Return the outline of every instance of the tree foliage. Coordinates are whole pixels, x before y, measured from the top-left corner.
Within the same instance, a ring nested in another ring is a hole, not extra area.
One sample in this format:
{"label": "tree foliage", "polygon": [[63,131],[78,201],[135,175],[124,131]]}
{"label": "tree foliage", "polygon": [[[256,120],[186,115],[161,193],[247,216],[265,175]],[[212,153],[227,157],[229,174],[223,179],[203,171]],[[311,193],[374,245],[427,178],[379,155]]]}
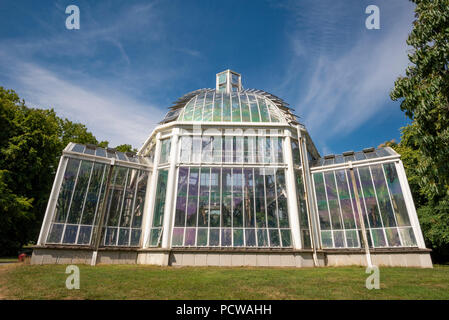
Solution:
{"label": "tree foliage", "polygon": [[[6,90],[0,86],[0,229],[0,255],[13,254],[23,245],[37,239],[61,153],[69,142],[99,144],[96,138],[87,129],[84,125],[59,118],[52,109],[47,110],[28,108],[13,90]],[[100,143],[108,145],[106,141]]]}
{"label": "tree foliage", "polygon": [[392,99],[401,101],[401,109],[409,118],[413,120],[412,124],[402,129],[402,135],[400,143],[392,146],[401,154],[412,191],[426,242],[434,251],[436,260],[447,260],[449,256],[449,0],[411,0],[416,4],[415,11],[415,19],[412,31],[408,38],[407,42],[412,48],[409,58],[411,65],[406,68],[406,76],[398,78],[390,95]]}

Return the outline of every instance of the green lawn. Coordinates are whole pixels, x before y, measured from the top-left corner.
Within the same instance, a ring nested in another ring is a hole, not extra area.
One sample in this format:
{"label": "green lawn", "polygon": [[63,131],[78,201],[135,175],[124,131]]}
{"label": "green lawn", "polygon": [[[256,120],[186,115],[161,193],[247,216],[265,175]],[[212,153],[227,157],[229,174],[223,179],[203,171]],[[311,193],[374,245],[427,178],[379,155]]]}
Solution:
{"label": "green lawn", "polygon": [[365,288],[365,268],[360,267],[322,268],[264,268],[242,267],[229,268],[207,267],[164,267],[133,265],[103,265],[95,267],[80,265],[80,290],[68,290],[65,286],[66,275],[64,265],[29,265],[16,264],[0,266],[0,297],[10,299],[449,299],[449,266],[437,266],[433,269],[399,268],[380,268],[380,290],[369,290]]}
{"label": "green lawn", "polygon": [[0,257],[0,263],[7,263],[14,262],[18,262],[18,257]]}

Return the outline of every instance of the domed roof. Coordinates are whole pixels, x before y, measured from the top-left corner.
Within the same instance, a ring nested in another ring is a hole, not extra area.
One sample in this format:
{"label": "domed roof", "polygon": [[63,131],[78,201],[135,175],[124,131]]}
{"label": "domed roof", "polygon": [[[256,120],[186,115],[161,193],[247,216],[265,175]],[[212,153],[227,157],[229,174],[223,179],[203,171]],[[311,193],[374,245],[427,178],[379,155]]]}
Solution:
{"label": "domed roof", "polygon": [[[171,108],[161,123],[165,123],[174,121],[187,122],[247,122],[264,123],[268,122],[275,123],[296,123],[296,117],[286,103],[281,99],[273,95],[261,90],[249,89],[242,90],[240,75],[232,71],[228,70],[221,73],[217,74],[217,89],[202,89],[191,92],[178,99]],[[230,82],[227,86],[226,91],[226,74],[223,78],[224,73],[230,74],[227,78]]]}

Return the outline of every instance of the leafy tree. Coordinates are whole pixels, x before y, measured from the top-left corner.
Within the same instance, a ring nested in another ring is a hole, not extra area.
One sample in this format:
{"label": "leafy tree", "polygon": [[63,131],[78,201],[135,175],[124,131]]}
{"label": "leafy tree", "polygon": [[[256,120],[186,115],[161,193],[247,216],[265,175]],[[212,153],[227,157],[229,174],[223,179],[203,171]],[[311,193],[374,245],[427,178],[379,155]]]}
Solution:
{"label": "leafy tree", "polygon": [[390,95],[392,99],[401,101],[401,108],[409,118],[413,120],[412,124],[403,128],[401,142],[396,146],[396,150],[401,154],[418,210],[417,209],[426,242],[434,251],[434,259],[440,261],[449,259],[449,0],[410,0],[416,4],[414,27],[406,43],[412,47],[409,57],[411,64],[406,70],[406,76],[398,78]]}
{"label": "leafy tree", "polygon": [[129,144],[121,144],[123,145],[116,146],[114,149],[118,150],[116,151],[125,152],[137,152],[137,150],[132,148],[133,147]]}
{"label": "leafy tree", "polygon": [[421,186],[426,193],[429,199],[438,198],[449,194],[449,68],[449,0],[412,0],[416,5],[414,27],[406,42],[413,48],[408,58],[412,64],[407,68],[405,77],[401,77],[395,82],[395,86],[390,95],[393,100],[401,100],[401,109],[414,121],[413,134],[413,142],[421,152],[422,157],[418,170],[421,181]]}
{"label": "leafy tree", "polygon": [[98,144],[97,139],[81,124],[58,118],[53,109],[47,110],[28,108],[13,90],[6,90],[0,86],[0,229],[0,255],[15,254],[22,245],[37,239],[58,164],[62,151],[69,142]]}

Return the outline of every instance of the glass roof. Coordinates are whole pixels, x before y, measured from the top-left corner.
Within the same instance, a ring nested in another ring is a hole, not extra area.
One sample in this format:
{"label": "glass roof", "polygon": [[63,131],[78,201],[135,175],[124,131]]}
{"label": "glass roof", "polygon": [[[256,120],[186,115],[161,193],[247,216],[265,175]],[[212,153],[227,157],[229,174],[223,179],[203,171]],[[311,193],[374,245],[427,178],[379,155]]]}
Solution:
{"label": "glass roof", "polygon": [[222,93],[210,90],[199,94],[193,97],[185,106],[182,110],[176,113],[177,110],[171,111],[171,115],[167,114],[166,118],[168,117],[173,118],[179,114],[178,121],[192,121],[215,122],[285,122],[285,120],[276,106],[268,99],[258,94],[245,92]]}
{"label": "glass roof", "polygon": [[139,156],[132,152],[126,152],[126,153],[118,151],[114,149],[108,148],[103,148],[92,145],[85,145],[73,143],[70,143],[64,151],[68,151],[85,155],[89,155],[104,158],[115,159],[120,161],[141,164],[146,165],[150,164],[149,158],[145,157]]}
{"label": "glass roof", "polygon": [[335,155],[328,155],[318,159],[310,162],[310,166],[311,168],[343,163],[351,161],[355,162],[358,161],[369,159],[381,158],[391,156],[400,156],[394,150],[388,147],[383,147],[376,149],[372,148],[368,148],[361,151],[356,152],[352,151],[344,152],[343,154]]}

